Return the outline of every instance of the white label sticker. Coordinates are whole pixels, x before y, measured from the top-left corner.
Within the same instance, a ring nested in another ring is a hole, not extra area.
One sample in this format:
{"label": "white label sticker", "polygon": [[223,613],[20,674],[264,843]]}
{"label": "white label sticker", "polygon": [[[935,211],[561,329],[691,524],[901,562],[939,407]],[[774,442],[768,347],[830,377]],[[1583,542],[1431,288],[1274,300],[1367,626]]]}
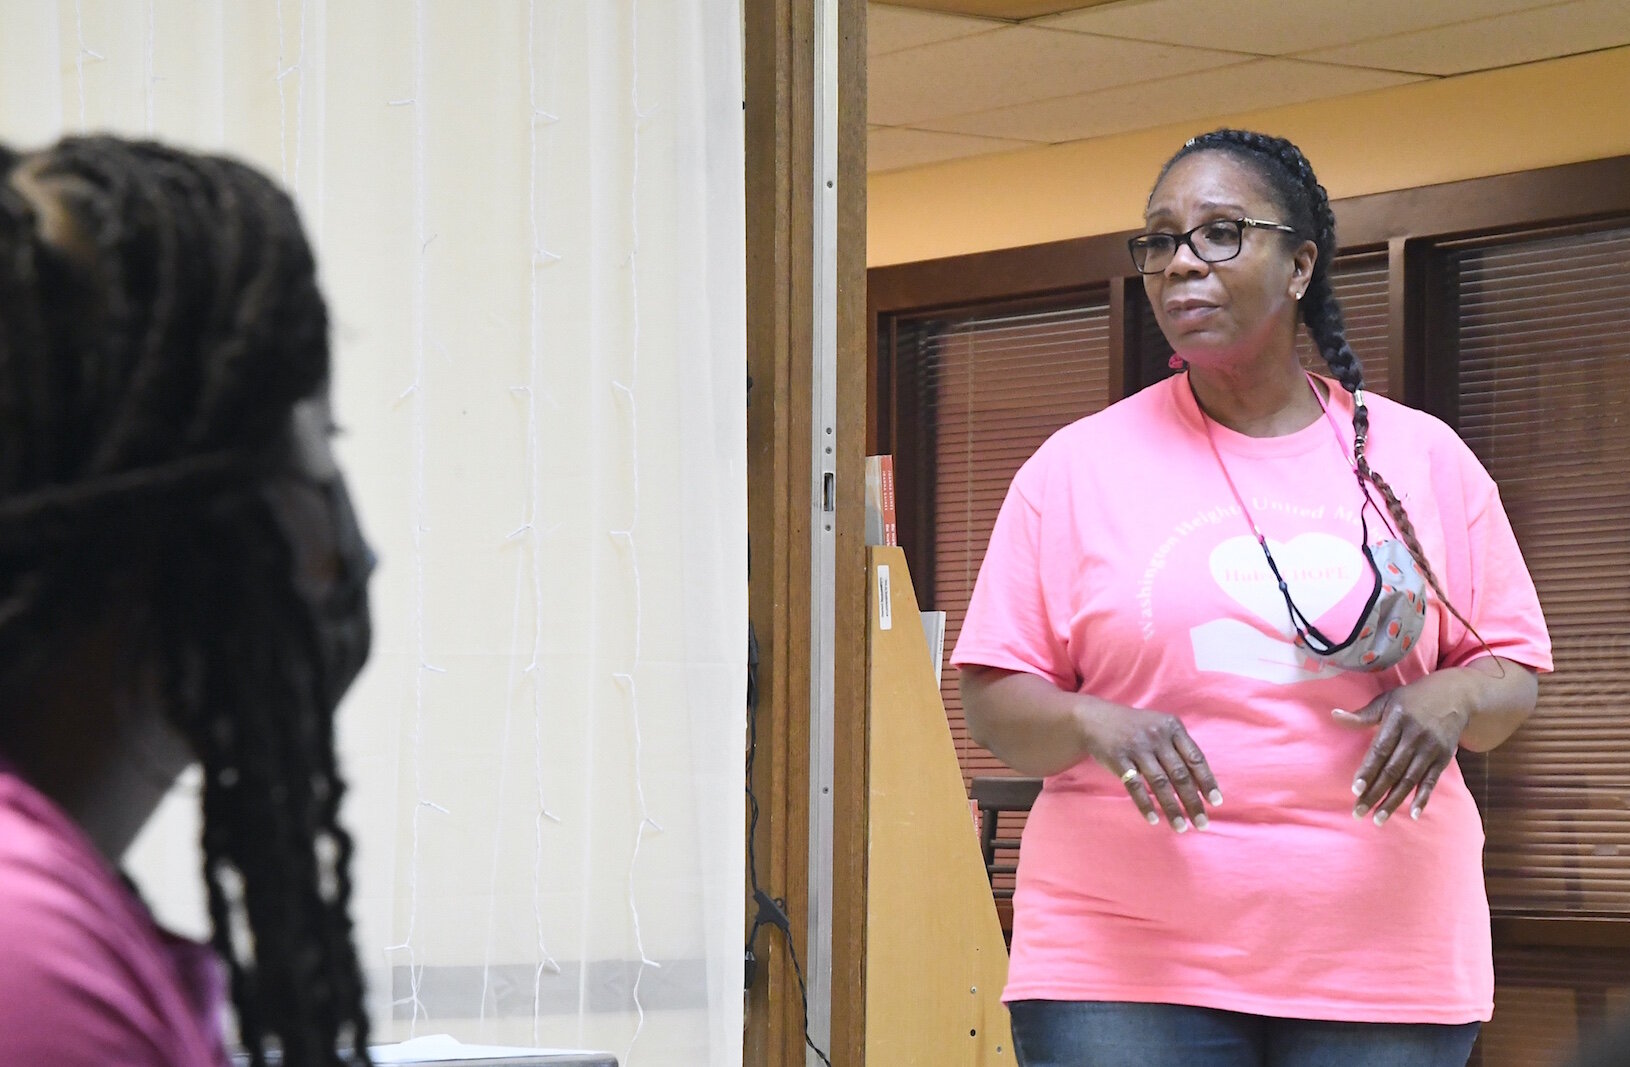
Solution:
{"label": "white label sticker", "polygon": [[888,631],[892,626],[892,617],[889,566],[880,564],[877,569],[878,573],[877,584],[879,604],[879,629]]}

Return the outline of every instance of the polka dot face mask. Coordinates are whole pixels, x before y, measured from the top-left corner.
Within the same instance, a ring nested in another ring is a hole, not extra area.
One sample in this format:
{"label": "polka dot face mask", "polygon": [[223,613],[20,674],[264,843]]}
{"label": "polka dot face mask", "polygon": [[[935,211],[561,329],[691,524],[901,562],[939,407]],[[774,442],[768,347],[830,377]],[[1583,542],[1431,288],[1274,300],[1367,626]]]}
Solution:
{"label": "polka dot face mask", "polygon": [[1426,607],[1426,580],[1403,541],[1393,537],[1370,547],[1365,523],[1365,541],[1361,548],[1372,572],[1374,584],[1360,618],[1345,639],[1335,641],[1320,631],[1296,606],[1265,542],[1261,544],[1288,610],[1296,633],[1295,644],[1334,666],[1351,671],[1381,671],[1397,665],[1417,643],[1424,626]]}
{"label": "polka dot face mask", "polygon": [[[1373,586],[1361,615],[1345,639],[1336,640],[1323,633],[1295,604],[1289,586],[1278,567],[1265,537],[1243,501],[1211,434],[1210,420],[1200,408],[1211,450],[1239,508],[1251,526],[1285,602],[1295,635],[1294,645],[1343,670],[1377,672],[1396,666],[1418,642],[1425,623],[1427,580],[1404,541],[1395,536],[1370,546],[1366,513],[1376,507],[1354,461],[1353,470],[1366,501],[1360,510],[1361,536],[1360,547],[1373,575]],[[1345,453],[1345,445],[1328,408],[1309,374],[1308,382],[1336,436],[1336,443]],[[1355,404],[1363,405],[1362,394],[1355,395]]]}

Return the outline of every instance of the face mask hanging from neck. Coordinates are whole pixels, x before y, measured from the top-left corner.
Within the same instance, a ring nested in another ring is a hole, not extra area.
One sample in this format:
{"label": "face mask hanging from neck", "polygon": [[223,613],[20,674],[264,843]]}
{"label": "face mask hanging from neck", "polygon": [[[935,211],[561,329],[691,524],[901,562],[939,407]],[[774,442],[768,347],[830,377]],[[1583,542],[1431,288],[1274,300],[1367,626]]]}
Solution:
{"label": "face mask hanging from neck", "polygon": [[[1209,418],[1200,410],[1214,456],[1236,500],[1251,526],[1287,607],[1297,646],[1338,669],[1376,673],[1398,665],[1417,644],[1425,625],[1427,581],[1405,542],[1395,535],[1371,546],[1366,513],[1376,506],[1355,460],[1351,465],[1365,502],[1360,510],[1361,532],[1360,547],[1372,574],[1373,586],[1358,620],[1345,638],[1336,640],[1323,633],[1297,606],[1273,556],[1266,538],[1250,516],[1212,437]],[[1307,379],[1345,455],[1346,445],[1310,374]],[[1364,405],[1361,393],[1354,394],[1355,406]]]}
{"label": "face mask hanging from neck", "polygon": [[1265,542],[1262,546],[1287,607],[1296,635],[1295,644],[1335,667],[1351,671],[1383,671],[1400,663],[1418,641],[1425,624],[1427,582],[1405,543],[1394,537],[1372,546],[1368,543],[1367,521],[1363,521],[1361,549],[1373,575],[1373,587],[1358,621],[1344,640],[1333,640],[1322,632],[1297,608]]}

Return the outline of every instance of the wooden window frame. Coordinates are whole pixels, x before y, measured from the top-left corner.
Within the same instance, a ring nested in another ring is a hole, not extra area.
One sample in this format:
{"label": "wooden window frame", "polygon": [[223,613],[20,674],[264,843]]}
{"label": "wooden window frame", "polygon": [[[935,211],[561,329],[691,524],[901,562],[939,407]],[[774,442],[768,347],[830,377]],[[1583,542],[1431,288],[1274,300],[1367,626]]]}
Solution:
{"label": "wooden window frame", "polygon": [[[1480,236],[1630,218],[1630,155],[1333,201],[1342,253],[1385,251],[1389,264],[1389,341],[1386,356],[1392,395],[1406,403],[1429,411],[1455,425],[1458,413],[1456,325],[1439,295],[1445,282],[1436,245]],[[869,269],[867,293],[868,374],[867,451],[874,454],[894,450],[896,417],[893,369],[879,354],[880,335],[898,315],[1026,302],[1039,305],[1108,284],[1110,297],[1111,397],[1125,396],[1140,381],[1134,319],[1127,314],[1133,286],[1141,284],[1126,254],[1129,231]],[[1492,922],[1495,945],[1503,947],[1630,949],[1630,918],[1497,915]],[[913,560],[914,570],[932,566],[930,560]],[[931,588],[931,572],[927,570],[921,588]]]}

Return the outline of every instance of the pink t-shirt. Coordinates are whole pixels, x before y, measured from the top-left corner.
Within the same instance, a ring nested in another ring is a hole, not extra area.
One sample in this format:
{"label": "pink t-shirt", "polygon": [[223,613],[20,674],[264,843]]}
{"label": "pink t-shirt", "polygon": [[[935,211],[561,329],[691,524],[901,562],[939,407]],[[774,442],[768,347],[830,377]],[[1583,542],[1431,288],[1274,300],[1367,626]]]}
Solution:
{"label": "pink t-shirt", "polygon": [[[1433,596],[1420,642],[1397,667],[1375,674],[1333,670],[1295,649],[1283,599],[1210,447],[1186,377],[1180,374],[1058,432],[1017,473],[995,527],[952,661],[1034,673],[1063,689],[1179,716],[1205,753],[1225,797],[1206,832],[1148,826],[1116,777],[1091,760],[1047,779],[1022,836],[1007,999],[1107,1000],[1187,1004],[1282,1017],[1359,1021],[1462,1023],[1491,1017],[1493,981],[1480,816],[1456,763],[1445,771],[1419,823],[1403,810],[1383,828],[1353,817],[1352,780],[1373,735],[1334,723],[1331,708],[1357,710],[1385,690],[1487,654]],[[1447,594],[1499,656],[1549,671],[1550,645],[1538,601],[1492,480],[1459,438],[1438,420],[1380,397],[1369,397],[1371,462],[1399,494]],[[1337,641],[1351,630],[1373,581],[1359,549],[1362,496],[1350,468],[1352,398],[1328,380],[1340,441],[1324,418],[1293,434],[1258,440],[1212,425],[1220,457],[1270,544],[1299,608]],[[1367,516],[1372,544],[1391,536],[1372,511]]]}
{"label": "pink t-shirt", "polygon": [[164,933],[82,832],[60,809],[0,760],[0,1067],[220,1067],[228,1062],[220,1029],[224,987],[219,962],[208,947]]}

